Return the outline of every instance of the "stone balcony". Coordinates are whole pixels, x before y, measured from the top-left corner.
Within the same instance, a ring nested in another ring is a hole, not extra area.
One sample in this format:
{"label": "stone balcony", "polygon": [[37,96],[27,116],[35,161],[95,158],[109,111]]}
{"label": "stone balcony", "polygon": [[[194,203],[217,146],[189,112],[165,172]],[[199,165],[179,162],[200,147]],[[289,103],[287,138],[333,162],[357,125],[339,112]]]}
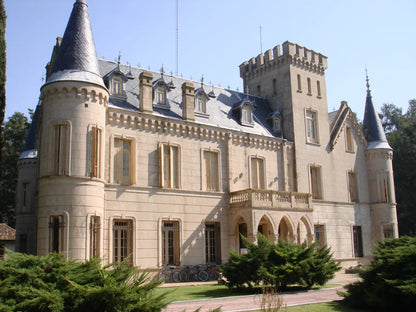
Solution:
{"label": "stone balcony", "polygon": [[230,208],[254,208],[261,209],[284,210],[307,210],[312,211],[312,194],[308,193],[291,192],[271,190],[251,189],[247,189],[230,193]]}

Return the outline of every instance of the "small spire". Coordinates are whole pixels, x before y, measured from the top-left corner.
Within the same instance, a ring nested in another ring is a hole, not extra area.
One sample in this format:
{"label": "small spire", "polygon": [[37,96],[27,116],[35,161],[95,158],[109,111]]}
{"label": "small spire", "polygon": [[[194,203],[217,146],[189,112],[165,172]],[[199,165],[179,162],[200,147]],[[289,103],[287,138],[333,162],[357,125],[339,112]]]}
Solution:
{"label": "small spire", "polygon": [[366,79],[367,95],[370,96],[371,94],[370,86],[369,84],[369,80],[368,76],[367,67],[365,68],[366,74]]}
{"label": "small spire", "polygon": [[164,69],[164,65],[162,63],[162,66],[160,70],[160,72],[163,79],[164,72],[165,73]]}
{"label": "small spire", "polygon": [[202,73],[201,82],[201,88],[203,86],[204,82],[204,77]]}

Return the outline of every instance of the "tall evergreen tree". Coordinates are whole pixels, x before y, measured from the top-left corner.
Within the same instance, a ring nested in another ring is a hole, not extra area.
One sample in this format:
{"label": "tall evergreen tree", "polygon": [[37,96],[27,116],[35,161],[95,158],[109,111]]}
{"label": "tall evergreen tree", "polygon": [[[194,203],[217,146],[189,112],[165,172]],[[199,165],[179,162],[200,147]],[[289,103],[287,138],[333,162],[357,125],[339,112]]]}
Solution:
{"label": "tall evergreen tree", "polygon": [[0,178],[0,196],[1,200],[0,211],[0,222],[7,222],[10,226],[14,227],[15,223],[15,197],[18,174],[17,169],[17,161],[22,151],[29,127],[28,118],[22,113],[15,112],[2,127],[3,143],[1,149],[3,156],[0,163],[2,174]]}
{"label": "tall evergreen tree", "polygon": [[416,178],[416,167],[412,164],[416,164],[416,100],[410,100],[407,111],[403,114],[401,109],[392,104],[384,104],[381,110],[382,123],[387,133],[387,138],[394,152],[393,160],[394,176],[396,195],[399,230],[399,235],[416,235],[416,209],[414,204],[416,200],[416,192],[414,192],[414,182]]}
{"label": "tall evergreen tree", "polygon": [[[5,101],[5,92],[6,70],[6,45],[5,38],[6,16],[4,6],[4,1],[0,0],[0,126],[2,126],[4,121],[5,109],[6,104]],[[2,153],[4,141],[3,139],[2,128],[0,128],[0,165],[2,162],[2,157],[3,157]],[[0,179],[2,179],[3,170],[0,166]]]}

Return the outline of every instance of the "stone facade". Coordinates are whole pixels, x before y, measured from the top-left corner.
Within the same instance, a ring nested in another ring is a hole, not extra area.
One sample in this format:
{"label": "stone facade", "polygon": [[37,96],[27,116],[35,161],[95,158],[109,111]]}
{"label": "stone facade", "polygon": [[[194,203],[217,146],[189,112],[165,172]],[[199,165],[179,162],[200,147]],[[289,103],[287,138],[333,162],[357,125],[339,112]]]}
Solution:
{"label": "stone facade", "polygon": [[[97,59],[85,1],[77,0],[63,39],[58,39],[48,66],[47,81],[41,89],[41,100],[38,106],[37,126],[31,129],[37,138],[35,146],[26,149],[19,160],[19,176],[17,208],[17,250],[43,255],[56,250],[77,261],[99,256],[107,263],[128,259],[132,265],[154,269],[169,265],[178,266],[226,262],[231,247],[245,253],[245,248],[240,239],[240,233],[254,242],[258,231],[271,240],[286,239],[297,243],[318,241],[331,247],[336,258],[351,263],[364,260],[371,253],[373,244],[381,238],[398,236],[391,158],[393,153],[385,138],[373,138],[362,131],[346,102],[342,102],[338,111],[328,114],[325,82],[326,56],[288,41],[240,65],[240,73],[247,91],[242,93],[160,73]],[[78,40],[91,50],[79,59]],[[369,89],[366,100],[372,103]],[[82,24],[72,23],[78,17]]]}

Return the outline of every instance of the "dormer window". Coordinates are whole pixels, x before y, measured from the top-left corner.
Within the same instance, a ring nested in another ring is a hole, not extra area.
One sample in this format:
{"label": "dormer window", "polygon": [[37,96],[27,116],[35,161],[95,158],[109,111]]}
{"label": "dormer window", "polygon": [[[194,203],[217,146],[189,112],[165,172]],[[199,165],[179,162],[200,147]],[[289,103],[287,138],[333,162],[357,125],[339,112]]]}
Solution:
{"label": "dormer window", "polygon": [[255,108],[253,102],[250,101],[248,97],[246,99],[233,105],[233,106],[232,110],[234,115],[241,124],[241,125],[246,126],[250,126],[250,127],[254,126],[253,116],[253,112]]}
{"label": "dormer window", "polygon": [[276,111],[272,113],[266,118],[271,122],[273,133],[278,136],[282,136],[282,135],[281,116],[279,111]]}
{"label": "dormer window", "polygon": [[156,91],[156,103],[160,105],[166,105],[166,90],[163,86],[159,85],[158,84]]}
{"label": "dormer window", "polygon": [[165,109],[169,109],[170,107],[169,105],[169,101],[167,97],[167,94],[170,90],[170,88],[168,84],[167,84],[162,75],[162,77],[153,82],[153,106],[158,108]]}
{"label": "dormer window", "polygon": [[251,124],[253,122],[252,119],[252,111],[250,107],[251,106],[245,105],[242,109],[242,117],[241,122],[244,124]]}
{"label": "dormer window", "polygon": [[114,76],[112,80],[112,94],[117,95],[122,95],[123,93],[123,82],[120,76]]}
{"label": "dormer window", "polygon": [[196,112],[202,113],[206,113],[206,101],[202,94],[198,94],[195,101],[196,101]]}
{"label": "dormer window", "polygon": [[273,131],[276,132],[281,132],[281,122],[280,117],[276,116],[273,119]]}
{"label": "dormer window", "polygon": [[203,87],[199,88],[200,89],[195,90],[195,115],[201,117],[206,117],[206,119],[209,115],[207,113],[207,102],[209,99],[209,97],[204,90]]}

